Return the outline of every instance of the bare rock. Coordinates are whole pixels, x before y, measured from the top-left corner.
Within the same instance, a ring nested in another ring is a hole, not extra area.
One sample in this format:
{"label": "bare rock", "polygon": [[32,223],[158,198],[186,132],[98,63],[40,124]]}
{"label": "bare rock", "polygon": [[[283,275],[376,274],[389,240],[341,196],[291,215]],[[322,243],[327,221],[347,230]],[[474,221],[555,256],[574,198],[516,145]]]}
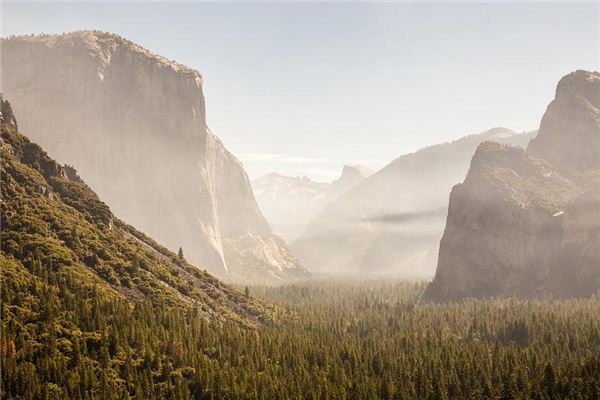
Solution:
{"label": "bare rock", "polygon": [[61,35],[15,37],[2,40],[2,87],[20,116],[21,130],[52,154],[62,163],[76,166],[81,176],[106,202],[118,216],[127,220],[171,249],[183,247],[190,261],[223,277],[230,276],[223,251],[223,241],[246,235],[271,235],[270,227],[256,205],[247,176],[241,164],[207,127],[201,74],[195,70],[154,54],[127,40],[109,33],[85,31]]}
{"label": "bare rock", "polygon": [[563,172],[575,172],[587,169],[600,167],[600,72],[576,71],[562,78],[557,86],[555,99],[550,103],[542,119],[538,135],[529,143],[528,152],[546,160],[554,165]]}
{"label": "bare rock", "polygon": [[598,121],[599,74],[578,71],[563,78],[558,85],[556,98],[549,106],[543,118],[538,135],[530,144],[527,151],[491,143],[482,143],[474,154],[468,174],[463,183],[455,186],[451,193],[445,231],[441,242],[435,278],[424,293],[424,299],[433,301],[456,300],[468,297],[515,296],[531,298],[588,296],[600,290],[600,157]]}

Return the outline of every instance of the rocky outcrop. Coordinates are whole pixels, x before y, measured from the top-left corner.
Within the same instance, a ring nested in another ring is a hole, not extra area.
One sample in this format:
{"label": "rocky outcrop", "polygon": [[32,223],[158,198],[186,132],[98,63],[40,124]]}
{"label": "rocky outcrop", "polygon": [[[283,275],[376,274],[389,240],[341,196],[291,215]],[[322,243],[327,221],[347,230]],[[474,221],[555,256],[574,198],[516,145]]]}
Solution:
{"label": "rocky outcrop", "polygon": [[308,223],[320,213],[326,205],[334,201],[339,197],[357,185],[364,179],[374,173],[369,168],[361,165],[344,165],[341,177],[331,183],[314,182],[307,177],[296,177],[286,176],[274,173],[266,175],[252,182],[253,190],[261,210],[277,234],[283,237],[286,241],[291,242],[304,232]]}
{"label": "rocky outcrop", "polygon": [[310,274],[302,268],[299,262],[289,250],[283,240],[275,235],[267,236],[255,236],[250,234],[234,239],[224,239],[224,250],[229,270],[237,282],[257,282],[278,283],[289,278],[302,279],[310,278]]}
{"label": "rocky outcrop", "polygon": [[18,125],[13,113],[12,107],[8,101],[3,99],[2,94],[0,94],[0,121],[7,124],[11,126],[16,130],[18,130]]}
{"label": "rocky outcrop", "polygon": [[332,182],[330,187],[328,190],[326,204],[336,200],[338,198],[356,186],[366,178],[373,175],[374,171],[367,167],[362,165],[344,165],[341,176],[336,180]]}
{"label": "rocky outcrop", "polygon": [[430,277],[434,274],[439,242],[443,232],[447,206],[447,194],[456,182],[464,177],[468,169],[470,159],[478,144],[487,140],[526,147],[533,134],[519,134],[503,128],[495,128],[479,134],[467,136],[453,142],[436,145],[400,157],[329,204],[308,226],[304,234],[291,244],[292,249],[305,267],[327,273],[391,275],[406,277]]}
{"label": "rocky outcrop", "polygon": [[[271,230],[255,202],[247,176],[241,164],[207,127],[201,74],[197,71],[153,54],[137,45],[115,35],[97,32],[78,32],[64,35],[16,37],[2,40],[2,89],[20,115],[21,129],[64,163],[77,166],[80,174],[111,207],[117,215],[128,220],[172,249],[183,247],[188,260],[225,278],[229,275],[222,244],[225,239],[232,241],[247,235],[271,237]],[[269,268],[299,268],[296,262],[289,265],[268,265]],[[260,253],[265,249],[255,248]]]}
{"label": "rocky outcrop", "polygon": [[531,142],[528,147],[528,152],[546,160],[559,170],[567,173],[600,167],[600,72],[576,71],[562,78],[558,84],[555,98],[549,105],[542,119],[538,134]]}
{"label": "rocky outcrop", "polygon": [[[544,115],[538,135],[531,143],[526,152],[517,148],[488,143],[481,144],[473,156],[469,172],[463,183],[455,186],[450,195],[448,215],[444,235],[441,241],[436,276],[424,294],[426,300],[453,300],[470,297],[510,296],[527,297],[571,297],[591,295],[600,289],[600,171],[596,164],[600,157],[600,149],[594,150],[594,138],[600,137],[600,126],[592,122],[598,114],[598,108],[593,105],[597,98],[597,74],[579,71],[562,79],[558,86],[556,97]],[[565,99],[576,99],[576,104],[584,104],[589,113],[576,110],[570,100],[564,103]],[[563,147],[565,156],[557,150]]]}

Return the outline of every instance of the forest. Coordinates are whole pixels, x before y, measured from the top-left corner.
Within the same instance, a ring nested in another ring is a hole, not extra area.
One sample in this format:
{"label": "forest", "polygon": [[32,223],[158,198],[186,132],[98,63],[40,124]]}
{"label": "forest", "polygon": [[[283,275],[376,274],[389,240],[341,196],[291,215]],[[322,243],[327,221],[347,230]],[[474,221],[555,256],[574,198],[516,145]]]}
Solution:
{"label": "forest", "polygon": [[[252,329],[233,322],[208,322],[196,311],[147,303],[132,305],[126,301],[98,296],[68,279],[38,268],[27,279],[2,276],[2,397],[9,399],[397,399],[596,399],[600,394],[600,298],[561,301],[471,300],[453,304],[420,304],[418,300],[425,284],[397,281],[316,281],[278,287],[248,287],[248,295],[277,304],[282,310],[280,319]],[[18,309],[23,317],[15,319],[11,310]]]}

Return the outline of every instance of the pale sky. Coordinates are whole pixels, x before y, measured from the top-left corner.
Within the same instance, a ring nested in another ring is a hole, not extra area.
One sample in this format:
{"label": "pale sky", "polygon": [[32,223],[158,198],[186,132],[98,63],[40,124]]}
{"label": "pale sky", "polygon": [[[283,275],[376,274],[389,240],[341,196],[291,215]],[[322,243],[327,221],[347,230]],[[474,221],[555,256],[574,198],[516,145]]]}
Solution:
{"label": "pale sky", "polygon": [[1,3],[2,34],[57,33],[83,29],[96,29],[116,33],[150,50],[202,71],[209,127],[244,164],[252,179],[269,172],[306,176],[323,181],[335,179],[344,164],[361,163],[377,168],[405,153],[500,125],[518,131],[536,129],[560,77],[576,69],[600,70],[600,6],[596,3],[303,3],[78,3]]}

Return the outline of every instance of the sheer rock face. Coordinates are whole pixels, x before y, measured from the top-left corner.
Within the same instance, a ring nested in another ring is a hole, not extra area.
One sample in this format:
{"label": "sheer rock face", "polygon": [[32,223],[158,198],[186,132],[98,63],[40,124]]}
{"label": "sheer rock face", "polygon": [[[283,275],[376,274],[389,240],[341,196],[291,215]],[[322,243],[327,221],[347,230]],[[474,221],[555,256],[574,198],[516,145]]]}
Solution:
{"label": "sheer rock face", "polygon": [[[594,148],[594,138],[599,132],[595,123],[589,123],[597,117],[597,108],[587,107],[598,99],[596,79],[586,79],[582,85],[579,77],[598,74],[577,72],[562,79],[557,90],[557,98],[552,102],[543,118],[538,137],[532,141],[526,152],[520,149],[489,143],[482,143],[474,154],[466,180],[452,189],[445,231],[440,245],[439,260],[435,277],[424,296],[426,300],[453,300],[468,297],[511,296],[528,297],[573,297],[590,295],[600,289],[600,170],[597,163],[600,158],[600,150]],[[577,100],[577,104],[585,104],[589,114],[573,109],[558,111],[565,97]],[[564,147],[565,157],[557,150]],[[571,85],[572,79],[578,81],[577,85]]]}
{"label": "sheer rock face", "polygon": [[327,194],[327,204],[335,200],[348,191],[373,174],[372,170],[362,165],[344,165],[341,176],[336,180],[332,182]]}
{"label": "sheer rock face", "polygon": [[[18,37],[2,40],[2,89],[20,115],[21,129],[64,163],[76,166],[81,175],[120,217],[124,218],[172,249],[183,248],[189,260],[222,276],[228,275],[222,242],[226,238],[231,241],[249,234],[270,237],[270,228],[256,205],[247,176],[241,164],[207,128],[201,76],[199,72],[165,59],[115,35],[96,32],[77,32],[67,35]],[[299,268],[294,264],[280,267]]]}
{"label": "sheer rock face", "polygon": [[576,71],[562,78],[558,84],[555,98],[549,105],[540,125],[539,133],[535,139],[531,141],[528,150],[531,154],[542,158],[555,165],[557,169],[568,172],[600,167],[600,72]]}
{"label": "sheer rock face", "polygon": [[479,143],[489,140],[526,147],[533,134],[519,134],[504,128],[495,128],[479,134],[467,136],[450,143],[439,144],[400,157],[360,183],[331,203],[309,224],[305,232],[291,244],[292,249],[305,267],[327,273],[389,275],[407,277],[432,277],[437,261],[437,251],[444,227],[449,192],[454,184],[465,176],[472,155]]}
{"label": "sheer rock face", "polygon": [[290,243],[305,231],[307,224],[318,215],[326,206],[351,189],[373,173],[369,168],[361,165],[344,165],[341,177],[331,183],[314,182],[307,177],[293,177],[272,173],[252,181],[253,190],[260,208],[276,233]]}

